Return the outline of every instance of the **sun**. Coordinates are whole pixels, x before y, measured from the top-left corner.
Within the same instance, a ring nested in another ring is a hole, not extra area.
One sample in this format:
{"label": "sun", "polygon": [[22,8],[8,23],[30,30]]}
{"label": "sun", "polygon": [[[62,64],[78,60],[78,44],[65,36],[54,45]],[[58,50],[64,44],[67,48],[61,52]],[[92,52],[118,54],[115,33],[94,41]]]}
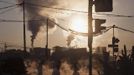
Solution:
{"label": "sun", "polygon": [[[84,16],[75,15],[73,16],[69,19],[70,21],[69,25],[69,29],[70,29],[77,32],[84,33],[88,33],[88,25],[87,18],[88,17]],[[72,46],[70,47],[87,47],[87,37],[79,35],[75,35],[74,33],[74,40],[72,40],[70,45]],[[67,33],[67,37],[68,36],[73,33]],[[66,33],[65,32],[65,34],[66,34]]]}
{"label": "sun", "polygon": [[71,19],[71,24],[69,28],[72,30],[79,32],[87,33],[88,32],[87,23],[87,19],[84,17],[80,16],[76,16],[72,18]]}

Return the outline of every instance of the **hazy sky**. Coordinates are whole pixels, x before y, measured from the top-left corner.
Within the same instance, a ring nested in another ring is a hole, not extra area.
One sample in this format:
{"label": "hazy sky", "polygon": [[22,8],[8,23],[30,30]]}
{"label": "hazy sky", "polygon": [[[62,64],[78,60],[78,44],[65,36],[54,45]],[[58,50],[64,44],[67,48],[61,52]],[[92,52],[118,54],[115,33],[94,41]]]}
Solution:
{"label": "hazy sky", "polygon": [[[12,22],[0,22],[0,41],[8,42],[9,44],[13,44],[22,45],[23,43],[23,23],[19,22],[20,23]],[[103,15],[105,16],[98,15],[100,16],[96,16],[93,18],[102,18],[107,20],[105,24],[103,25],[109,26],[116,25],[123,28],[128,29],[133,31],[134,29],[134,17],[133,18],[127,17],[123,17],[107,16]],[[113,0],[113,12],[109,12],[109,13],[114,14],[123,15],[134,16],[134,5],[133,6],[134,0]],[[49,47],[52,47],[57,45],[62,46],[66,46],[66,40],[65,31],[63,31],[59,28],[57,26],[57,28],[54,32],[49,34]],[[78,10],[86,11],[87,9],[87,1],[89,0],[67,0],[69,1],[63,0],[58,0],[59,4],[59,5],[56,6],[58,7],[62,6],[60,7],[72,8]],[[8,12],[1,13],[6,10],[0,10],[0,19],[13,20],[22,20],[22,10],[18,7],[14,8],[13,6],[13,9],[6,11]],[[120,30],[116,29],[115,36],[119,38],[120,40],[120,46],[122,46],[125,44],[127,44],[127,47],[134,45],[134,34]],[[111,43],[112,34],[112,30],[108,31],[108,32],[98,36],[94,38],[94,46],[106,46]],[[70,23],[67,22],[71,22],[67,20],[73,17],[71,17],[70,18],[70,12],[68,17],[67,12],[62,11],[62,14],[59,13],[54,15],[54,16],[58,21],[58,23],[62,25],[63,27],[67,26],[65,25]],[[40,33],[38,37],[35,42],[35,45],[39,47],[45,47],[45,33]],[[11,3],[17,4],[16,0],[0,0],[0,8],[13,4],[9,4]],[[27,30],[26,32],[27,34],[27,46],[30,46],[30,40],[31,32]],[[47,14],[52,15],[53,13],[53,10],[48,11],[50,12],[48,13],[42,13],[46,11],[45,10],[44,8],[43,11],[40,13],[45,14]],[[75,15],[78,16],[76,14],[71,14],[71,16],[73,15],[74,17]],[[64,19],[64,23],[62,20],[59,19]],[[8,2],[10,2],[9,3],[5,3]],[[54,0],[50,0],[52,1]],[[57,12],[59,12],[58,10]],[[80,13],[79,15],[81,15]],[[83,16],[85,16],[84,14]],[[84,45],[86,45],[85,43]],[[6,2],[3,2],[4,1]],[[77,8],[78,7],[80,8]]]}

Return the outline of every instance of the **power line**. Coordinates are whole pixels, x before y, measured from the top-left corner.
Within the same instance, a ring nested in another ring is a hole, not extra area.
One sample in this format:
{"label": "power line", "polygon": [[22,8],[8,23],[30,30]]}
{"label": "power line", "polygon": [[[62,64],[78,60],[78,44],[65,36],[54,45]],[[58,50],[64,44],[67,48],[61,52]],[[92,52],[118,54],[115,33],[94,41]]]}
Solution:
{"label": "power line", "polygon": [[129,32],[134,33],[134,31],[133,31],[126,29],[116,26],[115,27],[115,28],[120,29],[124,31],[125,31]]}
{"label": "power line", "polygon": [[8,6],[7,6],[0,8],[0,10],[6,9],[9,8],[16,6],[16,4]]}
{"label": "power line", "polygon": [[31,3],[26,2],[26,4],[33,5],[31,6],[43,7],[51,9],[53,9],[65,11],[69,11],[82,13],[87,13],[89,12],[83,11],[82,11],[70,9],[61,8],[51,7],[43,5],[39,5]]}
{"label": "power line", "polygon": [[13,7],[11,8],[0,12],[0,14],[4,14],[8,12],[9,11],[10,11],[15,8],[16,8],[18,7]]}
{"label": "power line", "polygon": [[6,20],[0,19],[0,22],[24,22],[20,20],[21,21],[17,20]]}
{"label": "power line", "polygon": [[[45,7],[46,8],[59,10],[66,11],[71,11],[77,13],[86,13],[87,14],[89,12],[77,10],[70,9],[60,8],[51,7],[43,5],[39,5],[31,3],[27,3],[29,2],[26,3],[33,6],[33,7],[37,6],[38,7]],[[134,16],[123,15],[115,14],[101,13],[94,13],[92,14],[99,15],[107,16],[118,17],[126,17],[133,18]],[[8,8],[13,7],[17,5],[21,5],[22,3],[18,4],[16,4],[4,7],[0,8],[0,10],[2,10]],[[58,13],[64,14],[65,13],[59,12],[55,12]]]}
{"label": "power line", "polygon": [[129,27],[134,27],[134,25],[129,25]]}
{"label": "power line", "polygon": [[[59,24],[58,24],[55,22],[49,19],[49,21],[53,22],[54,24],[60,28],[65,31],[70,32],[76,35],[87,36],[87,33],[79,32],[75,31],[71,29],[67,29],[63,27]],[[24,22],[20,20],[6,20],[0,19],[0,22]],[[120,29],[124,31],[125,31],[129,32],[134,33],[134,31],[133,31],[126,29],[116,26],[115,28]],[[102,32],[105,33],[109,31],[112,27],[113,26],[109,26],[110,27],[106,27],[108,28]],[[32,20],[35,21],[42,21],[40,20]],[[96,35],[95,35],[93,36],[98,36]]]}
{"label": "power line", "polygon": [[[36,7],[42,7],[52,9],[60,10],[65,11],[69,11],[77,13],[86,13],[87,14],[89,12],[77,10],[69,9],[61,8],[51,7],[43,5],[39,5],[31,3],[26,2],[28,3],[26,4],[32,5],[34,7],[38,6]],[[94,13],[92,14],[101,15],[107,16],[120,17],[126,17],[133,18],[134,16],[130,16],[117,14],[113,14],[101,13],[103,14],[99,13]],[[57,11],[57,13],[58,13],[58,12]]]}
{"label": "power line", "polygon": [[[71,11],[77,13],[86,13],[87,14],[89,12],[77,10],[69,9],[61,8],[51,7],[43,5],[39,5],[31,3],[26,2],[26,4],[32,5],[34,7],[38,6],[36,7],[42,7],[46,8],[59,10],[66,11]],[[123,15],[115,14],[101,13],[94,13],[92,14],[99,15],[107,16],[118,17],[126,17],[133,18],[134,16]],[[6,9],[12,7],[16,6],[17,5],[17,6],[23,4],[21,3],[19,4],[16,4],[12,5],[0,8],[0,10]],[[55,12],[58,13],[64,14],[65,13],[59,12]],[[4,1],[0,1],[1,2],[6,2]]]}
{"label": "power line", "polygon": [[[18,48],[22,48],[24,47],[20,45],[7,42],[0,41],[0,44],[5,45],[8,47],[14,47]],[[26,47],[29,48],[31,47]]]}
{"label": "power line", "polygon": [[[4,11],[1,11],[0,14],[2,14],[7,12],[15,8],[17,8],[19,5],[22,5],[22,3],[19,3],[19,4],[14,4],[14,5],[6,6],[6,7],[2,7],[2,8],[0,8],[0,10],[4,10]],[[10,9],[8,9],[9,7]],[[17,7],[14,6],[17,6]],[[5,9],[5,10],[4,9]]]}
{"label": "power line", "polygon": [[[0,19],[0,22],[24,22],[20,20],[6,20]],[[53,21],[49,19],[49,21],[53,22],[55,25],[64,30],[68,32],[69,30],[65,28]],[[40,20],[32,20],[35,21],[42,21]]]}
{"label": "power line", "polygon": [[[49,19],[49,21],[53,22],[54,24],[63,30],[68,32],[72,32],[74,34],[80,34],[84,36],[87,36],[87,33],[79,32],[75,31],[71,29],[67,29],[63,27],[59,24],[58,24],[55,22]],[[20,20],[6,20],[0,19],[0,22],[24,22]],[[108,28],[104,31],[102,32],[106,32],[109,31],[112,27],[113,26],[105,27]],[[42,21],[40,20],[31,20],[34,21]],[[27,20],[26,22],[28,22]]]}
{"label": "power line", "polygon": [[12,7],[22,5],[22,3],[18,3],[20,4],[15,4],[7,6],[0,8],[0,10]]}
{"label": "power line", "polygon": [[[84,36],[88,36],[88,33],[78,32],[71,29],[67,29],[58,24],[53,21],[49,19],[49,21],[53,22],[53,23],[63,30],[69,32],[73,33],[72,34]],[[108,26],[110,27],[105,27],[109,29],[104,30],[103,33],[105,33],[109,31],[111,28],[112,30],[112,26]],[[93,36],[98,36],[95,34],[93,34]],[[102,34],[102,33],[101,32],[101,34]]]}
{"label": "power line", "polygon": [[[21,20],[10,20],[0,19],[0,22],[24,22]],[[43,21],[41,20],[29,20],[32,21]],[[26,22],[30,21],[28,20],[24,21]]]}
{"label": "power line", "polygon": [[0,1],[2,3],[13,4],[15,3],[11,3],[6,1]]}
{"label": "power line", "polygon": [[63,27],[55,22],[49,19],[48,20],[52,22],[57,26],[62,29],[68,32],[70,30]]}
{"label": "power line", "polygon": [[[96,13],[97,15],[102,15],[106,16],[110,16],[114,17],[112,16],[117,17],[127,17],[131,18],[134,17],[134,16],[123,15],[115,14],[102,13]],[[95,14],[95,13],[94,13],[94,14]]]}
{"label": "power line", "polygon": [[[55,22],[49,19],[49,21],[50,21],[63,30],[64,30],[68,32],[70,30],[63,27]],[[24,22],[20,20],[6,20],[0,19],[0,22]],[[42,21],[40,20],[32,20],[35,21]]]}

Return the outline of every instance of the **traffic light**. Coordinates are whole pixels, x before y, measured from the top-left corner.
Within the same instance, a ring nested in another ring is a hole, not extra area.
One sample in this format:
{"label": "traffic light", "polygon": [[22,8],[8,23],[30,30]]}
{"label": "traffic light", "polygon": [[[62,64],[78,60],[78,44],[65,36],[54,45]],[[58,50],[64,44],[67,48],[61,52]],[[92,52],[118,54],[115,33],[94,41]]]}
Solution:
{"label": "traffic light", "polygon": [[118,47],[117,42],[118,44],[120,40],[118,38],[114,37],[112,39],[112,43],[114,52],[118,52]]}
{"label": "traffic light", "polygon": [[118,38],[114,37],[112,39],[112,44],[110,44],[107,46],[113,48],[113,52],[118,52],[118,46],[117,42],[118,44],[120,40]]}
{"label": "traffic light", "polygon": [[113,37],[112,40],[112,44],[118,43],[119,41],[119,39],[115,37]]}
{"label": "traffic light", "polygon": [[105,30],[107,28],[105,26],[101,26],[101,24],[105,23],[107,21],[104,19],[95,19],[95,33],[94,31],[95,34],[100,33],[101,33],[101,30]]}
{"label": "traffic light", "polygon": [[113,9],[113,1],[111,0],[95,0],[95,11],[98,12],[111,12]]}

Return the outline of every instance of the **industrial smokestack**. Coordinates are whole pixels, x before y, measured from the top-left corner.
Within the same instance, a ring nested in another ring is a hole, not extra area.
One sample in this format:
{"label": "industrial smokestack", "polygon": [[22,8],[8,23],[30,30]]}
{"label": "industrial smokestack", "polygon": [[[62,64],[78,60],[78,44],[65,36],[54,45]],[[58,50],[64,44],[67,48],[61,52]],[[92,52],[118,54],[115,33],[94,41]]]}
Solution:
{"label": "industrial smokestack", "polygon": [[73,34],[69,34],[71,35],[68,35],[66,42],[67,40],[67,46],[70,46],[71,42],[73,41],[75,36]]}
{"label": "industrial smokestack", "polygon": [[34,41],[35,37],[34,39],[32,35],[31,38],[31,46],[33,51],[34,45]]}

